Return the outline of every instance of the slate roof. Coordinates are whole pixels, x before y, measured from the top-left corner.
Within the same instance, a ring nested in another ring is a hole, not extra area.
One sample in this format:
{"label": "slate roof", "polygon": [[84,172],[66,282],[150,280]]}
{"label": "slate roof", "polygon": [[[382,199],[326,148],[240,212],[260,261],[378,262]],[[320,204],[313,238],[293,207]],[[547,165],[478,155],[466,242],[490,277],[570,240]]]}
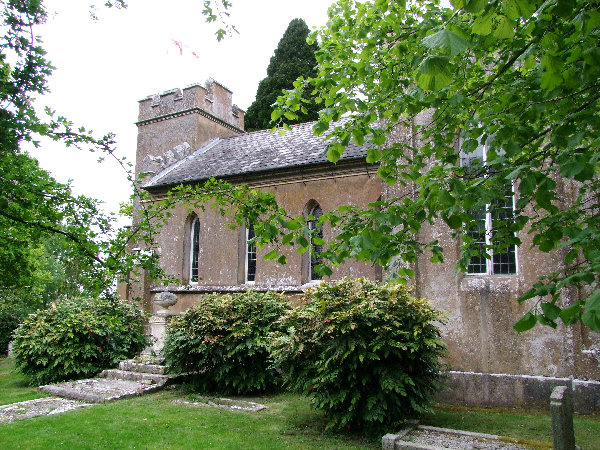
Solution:
{"label": "slate roof", "polygon": [[[257,131],[227,138],[215,139],[185,158],[160,172],[147,183],[143,188],[157,188],[205,180],[211,177],[221,178],[305,166],[318,165],[328,163],[325,153],[327,144],[324,137],[315,137],[312,130],[313,122],[293,126],[282,136],[269,130]],[[351,142],[342,156],[341,161],[364,159],[366,152],[366,146],[358,146]]]}

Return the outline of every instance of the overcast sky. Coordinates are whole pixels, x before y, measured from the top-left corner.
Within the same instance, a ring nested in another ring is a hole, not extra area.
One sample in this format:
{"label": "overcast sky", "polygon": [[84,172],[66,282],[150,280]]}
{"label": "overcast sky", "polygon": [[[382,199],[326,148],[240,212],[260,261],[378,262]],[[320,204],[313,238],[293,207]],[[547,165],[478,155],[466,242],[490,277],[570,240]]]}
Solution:
{"label": "overcast sky", "polygon": [[[152,94],[213,78],[232,90],[234,103],[246,110],[254,99],[259,81],[265,77],[268,63],[289,22],[294,18],[303,18],[310,28],[325,25],[330,0],[235,0],[230,19],[240,33],[218,43],[214,35],[217,26],[205,23],[201,12],[203,0],[128,0],[128,10],[99,9],[99,21],[90,20],[88,1],[46,0],[45,4],[50,13],[47,23],[38,30],[43,39],[48,58],[56,68],[49,84],[52,93],[39,100],[79,125],[93,129],[99,136],[111,131],[116,134],[119,152],[133,162],[136,148],[138,100]],[[108,211],[117,211],[119,203],[127,200],[131,190],[122,171],[112,160],[97,164],[98,155],[53,145],[44,145],[42,149],[32,152],[42,166],[63,183],[72,178],[74,192],[103,200]],[[183,55],[175,42],[182,43]]]}

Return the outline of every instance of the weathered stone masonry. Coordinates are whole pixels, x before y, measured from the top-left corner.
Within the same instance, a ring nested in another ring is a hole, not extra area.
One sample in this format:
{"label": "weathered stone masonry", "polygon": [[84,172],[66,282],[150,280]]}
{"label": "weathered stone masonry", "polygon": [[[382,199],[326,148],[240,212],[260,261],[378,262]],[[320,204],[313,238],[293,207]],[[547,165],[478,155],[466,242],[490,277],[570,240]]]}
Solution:
{"label": "weathered stone masonry", "polygon": [[[443,222],[422,228],[420,240],[438,238],[445,251],[445,264],[432,264],[425,254],[414,267],[417,295],[431,299],[436,307],[449,313],[443,332],[449,348],[450,384],[454,390],[443,393],[444,400],[480,404],[544,406],[555,384],[571,376],[576,410],[600,410],[599,360],[600,336],[581,326],[550,328],[540,326],[518,335],[511,326],[530,308],[515,301],[540,275],[556,269],[561,259],[559,254],[543,254],[531,249],[531,238],[526,233],[521,237],[523,244],[517,251],[518,268],[516,275],[468,275],[455,273],[455,264],[460,245]],[[360,147],[350,147],[338,165],[329,164],[323,154],[325,143],[312,135],[311,124],[297,125],[283,137],[266,131],[243,133],[243,111],[232,104],[232,92],[210,79],[205,87],[195,85],[143,99],[140,105],[136,174],[148,173],[141,183],[151,194],[159,196],[169,188],[180,183],[197,183],[214,176],[272,191],[280,205],[292,214],[302,214],[309,202],[317,202],[324,211],[346,204],[365,206],[381,197],[398,195],[401,188],[384,186],[374,174],[375,168],[366,164]],[[308,281],[306,273],[306,257],[289,248],[287,265],[282,267],[271,261],[263,261],[259,250],[255,284],[246,284],[244,274],[245,230],[232,230],[215,210],[196,211],[200,222],[199,281],[189,285],[187,261],[190,246],[187,237],[190,216],[186,208],[179,207],[158,239],[163,265],[183,282],[183,286],[170,288],[180,298],[173,310],[179,312],[191,307],[202,292],[236,291],[248,289],[276,289],[293,293],[301,291]],[[350,262],[335,270],[332,279],[356,275],[378,280],[382,275],[379,269],[362,263]],[[149,306],[150,298],[163,290],[143,280],[128,295],[143,297]],[[418,139],[408,130],[400,130],[392,139]],[[577,292],[565,292],[564,302],[577,298]],[[573,191],[564,186],[565,197]],[[324,229],[325,240],[332,231]]]}

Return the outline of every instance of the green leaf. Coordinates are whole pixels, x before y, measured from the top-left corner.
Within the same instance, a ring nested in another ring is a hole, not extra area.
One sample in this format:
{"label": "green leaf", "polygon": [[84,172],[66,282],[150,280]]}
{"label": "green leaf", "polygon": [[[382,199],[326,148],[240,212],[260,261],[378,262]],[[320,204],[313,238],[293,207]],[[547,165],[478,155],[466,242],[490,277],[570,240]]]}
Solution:
{"label": "green leaf", "polygon": [[516,3],[519,10],[520,15],[525,19],[527,19],[533,15],[537,9],[539,4],[539,0],[516,0],[515,4]]}
{"label": "green leaf", "polygon": [[457,214],[450,216],[446,218],[444,218],[444,220],[449,227],[454,230],[459,229],[462,225],[463,222],[461,216]]}
{"label": "green leaf", "polygon": [[576,322],[580,317],[583,306],[583,302],[577,302],[564,309],[560,312],[560,317],[566,325],[570,325]]}
{"label": "green leaf", "polygon": [[500,39],[510,39],[514,37],[514,22],[507,17],[503,15],[498,15],[493,19],[494,26],[492,32],[494,36]]}
{"label": "green leaf", "polygon": [[595,289],[590,295],[586,301],[585,306],[586,311],[600,311],[600,289]]}
{"label": "green leaf", "polygon": [[563,63],[561,59],[548,53],[547,53],[541,58],[542,74],[541,87],[545,90],[552,90],[561,85],[563,79],[561,74]]}
{"label": "green leaf", "polygon": [[588,298],[585,303],[585,311],[581,318],[582,322],[586,325],[591,329],[595,331],[600,331],[600,289],[596,289]]}
{"label": "green leaf", "polygon": [[519,192],[523,195],[529,195],[533,194],[536,188],[537,184],[536,180],[534,176],[530,174],[526,177],[522,179],[519,185]]}
{"label": "green leaf", "polygon": [[306,249],[304,251],[309,248],[309,243],[305,236],[300,236],[297,238],[297,242],[302,248]]}
{"label": "green leaf", "polygon": [[537,322],[537,317],[531,312],[526,313],[518,322],[513,325],[513,327],[516,331],[520,333],[528,330],[534,327]]}
{"label": "green leaf", "polygon": [[502,3],[501,8],[502,6],[502,10],[506,15],[508,17],[514,20],[520,18],[521,14],[519,7],[516,0],[504,0]]}
{"label": "green leaf", "polygon": [[479,35],[485,36],[489,35],[492,31],[493,25],[493,19],[495,15],[490,14],[486,14],[477,18],[474,22],[472,28],[472,32]]}
{"label": "green leaf", "polygon": [[418,66],[416,79],[418,86],[425,90],[437,91],[449,85],[452,81],[452,77],[449,68],[450,68],[449,59],[448,57],[439,55],[429,55]]}
{"label": "green leaf", "polygon": [[290,111],[285,111],[284,114],[285,118],[291,121],[295,120],[298,118],[297,114],[294,113]]}
{"label": "green leaf", "polygon": [[263,259],[266,260],[271,260],[276,258],[278,253],[276,249],[274,250],[273,250],[264,255]]}
{"label": "green leaf", "polygon": [[464,0],[463,7],[464,10],[471,13],[476,13],[484,9],[487,4],[487,0]]}
{"label": "green leaf", "polygon": [[290,230],[296,230],[301,228],[302,226],[302,224],[296,220],[294,219],[289,221],[285,224],[285,227]]}
{"label": "green leaf", "polygon": [[355,127],[352,131],[353,138],[356,144],[360,146],[364,145],[364,132],[360,129]]}
{"label": "green leaf", "polygon": [[319,136],[329,129],[329,123],[328,121],[318,120],[313,126],[313,130],[315,134],[315,135]]}
{"label": "green leaf", "polygon": [[321,246],[326,244],[326,241],[323,239],[316,236],[314,236],[312,240],[313,240],[313,244]]}
{"label": "green leaf", "polygon": [[584,324],[588,326],[591,330],[595,331],[600,332],[600,311],[596,310],[589,311],[588,312],[586,308],[586,312],[582,315],[581,319]]}
{"label": "green leaf", "polygon": [[560,166],[560,172],[563,177],[569,178],[573,178],[585,169],[587,165],[585,163],[572,159],[570,159],[565,163]]}
{"label": "green leaf", "polygon": [[338,162],[341,156],[341,155],[334,147],[330,146],[326,154],[327,159],[331,162],[334,163]]}
{"label": "green leaf", "polygon": [[271,121],[276,121],[281,117],[282,113],[283,112],[279,109],[276,109],[271,112]]}
{"label": "green leaf", "polygon": [[467,40],[448,29],[444,29],[440,31],[425,37],[422,42],[426,46],[434,50],[443,50],[451,56],[455,56],[463,52],[468,48],[470,44]]}
{"label": "green leaf", "polygon": [[552,321],[556,320],[559,316],[561,311],[561,309],[554,304],[552,303],[541,303],[541,308],[546,318]]}
{"label": "green leaf", "polygon": [[400,276],[410,277],[411,279],[414,275],[414,271],[412,269],[406,268],[400,268],[398,272]]}
{"label": "green leaf", "polygon": [[441,190],[438,195],[438,200],[442,208],[448,208],[454,205],[455,203],[455,198],[446,190]]}

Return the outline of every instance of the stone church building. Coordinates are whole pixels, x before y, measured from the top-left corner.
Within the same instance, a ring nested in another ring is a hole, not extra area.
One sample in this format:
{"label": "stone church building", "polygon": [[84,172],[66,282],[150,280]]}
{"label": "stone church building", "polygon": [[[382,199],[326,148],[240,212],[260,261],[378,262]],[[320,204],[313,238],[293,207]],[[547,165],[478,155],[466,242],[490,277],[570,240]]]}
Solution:
{"label": "stone church building", "polygon": [[[511,327],[529,308],[515,301],[542,274],[554,270],[562,259],[560,254],[543,254],[531,249],[531,237],[522,235],[523,245],[492,258],[473,261],[467,274],[456,274],[455,266],[460,246],[444,223],[422,228],[422,240],[435,236],[444,248],[446,263],[432,264],[425,254],[414,266],[416,295],[430,299],[436,308],[448,312],[448,321],[443,327],[443,336],[449,350],[449,390],[441,393],[442,400],[505,406],[518,404],[533,407],[546,406],[553,386],[567,383],[574,390],[576,407],[580,412],[600,411],[600,381],[600,342],[600,336],[579,325],[554,329],[539,326],[520,335]],[[291,215],[310,214],[315,216],[344,204],[366,207],[368,203],[397,194],[396,188],[385,186],[376,175],[376,167],[365,162],[363,148],[350,145],[337,165],[330,164],[324,155],[325,141],[312,135],[312,123],[295,125],[282,136],[269,131],[243,132],[244,112],[232,103],[232,91],[211,79],[204,86],[197,84],[140,100],[136,174],[146,173],[139,183],[156,199],[178,184],[199,183],[213,177],[273,192],[278,203]],[[320,280],[313,267],[319,261],[307,253],[298,256],[295,248],[286,249],[287,265],[261,259],[267,249],[261,251],[248,244],[253,229],[231,229],[229,221],[213,209],[191,211],[183,206],[177,208],[157,239],[163,267],[182,282],[177,286],[155,286],[143,277],[126,291],[128,297],[142,297],[149,308],[153,297],[164,291],[176,293],[178,300],[171,310],[181,312],[191,306],[202,293],[271,289],[295,294]],[[345,265],[333,269],[332,280],[347,277],[386,278],[381,268],[349,260]],[[326,242],[333,232],[325,227],[321,232]],[[490,221],[482,217],[482,226],[485,230]],[[406,133],[397,139],[415,139]]]}

